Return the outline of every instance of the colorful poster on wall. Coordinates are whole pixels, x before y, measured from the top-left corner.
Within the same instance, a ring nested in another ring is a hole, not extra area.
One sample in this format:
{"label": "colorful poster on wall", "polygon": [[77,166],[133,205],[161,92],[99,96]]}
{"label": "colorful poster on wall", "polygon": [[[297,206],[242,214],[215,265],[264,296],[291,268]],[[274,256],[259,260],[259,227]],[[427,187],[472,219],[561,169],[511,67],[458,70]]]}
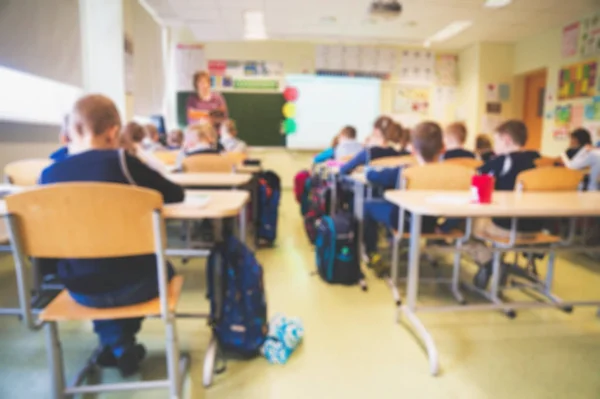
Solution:
{"label": "colorful poster on wall", "polygon": [[500,101],[500,98],[499,85],[494,83],[490,83],[485,86],[485,93],[486,101],[489,102],[496,102]]}
{"label": "colorful poster on wall", "polygon": [[[214,89],[234,89],[259,90],[278,89],[279,83],[274,87],[273,82],[278,82],[283,76],[283,63],[279,62],[262,61],[213,60],[208,60],[208,71],[211,77],[211,84]],[[262,81],[255,84],[248,83],[253,79]]]}
{"label": "colorful poster on wall", "polygon": [[458,63],[457,56],[453,55],[437,55],[435,63],[436,81],[438,86],[457,86],[458,82]]}
{"label": "colorful poster on wall", "polygon": [[430,97],[429,88],[423,87],[398,87],[395,93],[394,106],[394,112],[401,114],[420,114],[424,115],[428,114],[429,109]]}
{"label": "colorful poster on wall", "polygon": [[595,121],[596,120],[600,120],[600,96],[598,97],[594,97],[592,103],[586,105],[585,108],[585,118],[589,120]]}
{"label": "colorful poster on wall", "polygon": [[594,61],[587,61],[562,68],[559,72],[559,81],[558,100],[565,100],[583,97],[589,97],[594,95],[595,91],[597,75],[597,63]]}
{"label": "colorful poster on wall", "polygon": [[575,56],[577,53],[579,40],[580,28],[580,22],[575,22],[563,28],[562,39],[561,53],[564,58]]}
{"label": "colorful poster on wall", "polygon": [[570,127],[573,129],[581,127],[583,125],[584,113],[584,105],[582,104],[573,104],[571,110],[571,116]]}
{"label": "colorful poster on wall", "polygon": [[499,84],[499,88],[498,89],[499,93],[500,101],[505,102],[510,101],[510,97],[511,89],[510,85],[506,83],[501,83],[503,84]]}
{"label": "colorful poster on wall", "polygon": [[557,105],[555,111],[555,126],[560,127],[568,127],[571,122],[572,115],[571,117],[572,106],[569,104],[565,105]]}
{"label": "colorful poster on wall", "polygon": [[600,13],[597,14],[592,16],[581,21],[581,33],[579,47],[580,45],[580,54],[583,58],[600,54]]}
{"label": "colorful poster on wall", "polygon": [[396,51],[392,49],[374,47],[360,46],[319,45],[316,47],[315,60],[315,74],[322,76],[340,76],[373,77],[383,79],[388,79],[395,67],[396,57]]}

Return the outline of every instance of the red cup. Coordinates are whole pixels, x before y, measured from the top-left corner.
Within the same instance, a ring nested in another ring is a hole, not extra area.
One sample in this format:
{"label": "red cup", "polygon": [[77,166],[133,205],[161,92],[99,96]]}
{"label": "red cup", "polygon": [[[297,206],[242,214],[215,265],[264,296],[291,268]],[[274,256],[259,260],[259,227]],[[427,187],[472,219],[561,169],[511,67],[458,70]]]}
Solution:
{"label": "red cup", "polygon": [[482,204],[488,204],[492,202],[492,194],[494,189],[495,181],[494,177],[490,175],[485,174],[483,175],[476,175],[472,177],[472,191],[474,199],[474,202]]}

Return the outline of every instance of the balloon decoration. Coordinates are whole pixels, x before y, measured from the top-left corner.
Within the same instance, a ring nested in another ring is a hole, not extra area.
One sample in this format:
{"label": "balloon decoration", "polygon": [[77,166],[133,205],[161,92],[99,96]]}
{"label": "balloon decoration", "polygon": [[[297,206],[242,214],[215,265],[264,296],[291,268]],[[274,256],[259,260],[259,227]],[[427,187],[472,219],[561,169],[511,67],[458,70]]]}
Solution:
{"label": "balloon decoration", "polygon": [[289,102],[293,102],[297,100],[298,96],[298,90],[294,87],[287,87],[284,91],[283,95],[284,95],[285,100]]}
{"label": "balloon decoration", "polygon": [[282,132],[285,134],[291,134],[296,132],[297,128],[296,122],[294,118],[296,115],[296,106],[294,103],[298,98],[299,94],[297,88],[293,87],[286,87],[283,93],[284,98],[287,101],[284,105],[282,109],[283,116],[286,118],[282,124]]}
{"label": "balloon decoration", "polygon": [[282,112],[283,110],[283,115],[287,118],[291,118],[295,117],[296,113],[296,107],[294,103],[288,102],[283,107]]}

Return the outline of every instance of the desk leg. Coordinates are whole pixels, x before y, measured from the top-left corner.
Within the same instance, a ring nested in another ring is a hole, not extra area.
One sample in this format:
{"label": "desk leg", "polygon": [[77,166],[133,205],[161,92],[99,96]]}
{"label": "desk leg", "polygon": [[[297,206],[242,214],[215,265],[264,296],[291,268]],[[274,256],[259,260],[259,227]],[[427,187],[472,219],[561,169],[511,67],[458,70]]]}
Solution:
{"label": "desk leg", "polygon": [[246,207],[244,207],[246,206],[242,207],[239,216],[238,214],[239,224],[238,233],[240,241],[246,245]]}
{"label": "desk leg", "polygon": [[252,216],[253,224],[254,232],[253,230],[254,238],[254,250],[257,250],[259,246],[259,241],[258,232],[259,228],[260,220],[258,213],[259,211],[258,198],[259,182],[259,178],[258,174],[253,174],[252,195]]}
{"label": "desk leg", "polygon": [[[402,214],[403,210],[400,210],[397,223],[397,232],[393,232],[392,241],[392,245],[391,276],[389,284],[396,307],[400,307],[402,303],[401,300],[397,285],[398,283],[398,278],[400,241],[402,237],[401,232],[403,231],[402,220]],[[399,312],[397,312],[397,316],[399,316]]]}
{"label": "desk leg", "polygon": [[413,213],[413,217],[411,221],[411,227],[410,246],[407,285],[407,305],[402,306],[401,309],[407,320],[424,344],[428,354],[430,373],[434,376],[438,374],[439,369],[438,352],[433,339],[425,327],[415,313],[416,311],[416,304],[418,293],[420,249],[420,241],[422,217],[421,215]]}
{"label": "desk leg", "polygon": [[364,234],[363,225],[364,199],[364,186],[358,181],[353,181],[354,195],[354,214],[357,220],[358,224],[359,253],[359,257],[360,261],[364,260],[366,256],[364,246],[363,238]]}

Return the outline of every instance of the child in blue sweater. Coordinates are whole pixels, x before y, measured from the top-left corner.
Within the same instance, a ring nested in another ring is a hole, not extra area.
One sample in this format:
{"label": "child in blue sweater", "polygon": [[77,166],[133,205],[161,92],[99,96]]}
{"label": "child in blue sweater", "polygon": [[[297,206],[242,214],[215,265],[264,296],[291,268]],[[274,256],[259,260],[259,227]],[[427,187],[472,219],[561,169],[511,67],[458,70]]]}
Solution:
{"label": "child in blue sweater", "polygon": [[[374,267],[379,266],[382,257],[377,253],[378,234],[378,225],[383,224],[388,229],[397,228],[399,213],[399,207],[383,200],[372,200],[365,203],[363,224],[364,228],[364,233],[363,237],[366,251],[369,258],[369,266]],[[439,125],[433,122],[423,122],[416,126],[411,135],[413,152],[419,164],[435,163],[439,161],[443,148],[442,130]],[[377,170],[367,169],[366,177],[370,183],[388,189],[398,188],[404,166]],[[422,221],[422,232],[433,232],[437,226],[437,217],[424,217]],[[405,214],[405,230],[409,230],[410,220],[410,214]]]}
{"label": "child in blue sweater", "polygon": [[65,115],[63,122],[61,126],[61,130],[59,136],[59,141],[62,146],[54,152],[49,155],[50,159],[54,161],[58,161],[66,158],[69,154],[68,145],[69,139],[68,134],[69,116]]}
{"label": "child in blue sweater", "polygon": [[[138,158],[118,149],[121,121],[117,108],[110,99],[101,95],[87,95],[76,102],[70,115],[69,132],[69,157],[54,163],[43,171],[40,180],[41,184],[90,181],[138,185],[160,191],[165,203],[180,202],[184,197],[183,189],[144,164]],[[131,305],[147,301],[158,296],[158,286],[156,260],[154,253],[137,256],[95,259],[57,259],[59,276],[73,299],[84,306],[100,308]],[[142,318],[94,321],[94,330],[99,338],[101,347],[97,354],[96,362],[103,367],[116,366],[124,377],[136,372],[145,354],[144,346],[136,343],[136,334],[141,329]],[[175,271],[169,266],[169,278]]]}
{"label": "child in blue sweater", "polygon": [[374,129],[368,142],[369,147],[357,153],[354,157],[340,168],[340,174],[344,175],[351,174],[357,167],[368,164],[371,161],[380,158],[393,156],[408,155],[408,152],[399,152],[392,147],[393,139],[400,138],[402,134],[402,129],[400,125],[396,123],[390,118],[385,116],[377,119],[374,125]]}
{"label": "child in blue sweater", "polygon": [[445,151],[443,156],[443,160],[457,158],[475,158],[475,154],[472,152],[464,149],[467,136],[467,127],[462,123],[456,122],[448,125],[444,132],[444,141]]}

